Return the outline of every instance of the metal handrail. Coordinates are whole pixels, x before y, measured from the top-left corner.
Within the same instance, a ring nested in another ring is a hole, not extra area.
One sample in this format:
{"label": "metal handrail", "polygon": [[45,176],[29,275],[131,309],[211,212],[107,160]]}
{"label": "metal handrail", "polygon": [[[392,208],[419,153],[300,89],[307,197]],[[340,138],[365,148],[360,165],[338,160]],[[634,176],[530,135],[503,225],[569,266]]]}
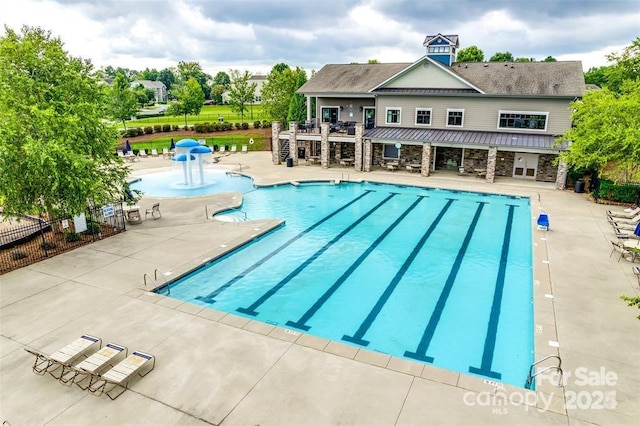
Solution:
{"label": "metal handrail", "polygon": [[[557,386],[560,387],[562,382],[562,378],[563,372],[561,366],[562,361],[559,355],[552,354],[547,356],[531,364],[528,375],[525,385],[525,388],[529,389],[532,383],[533,383],[533,379],[537,376],[542,373],[550,370],[555,369],[560,372],[560,378]],[[558,361],[558,366],[550,366],[534,374],[534,368],[539,364],[547,360],[555,357]]]}
{"label": "metal handrail", "polygon": [[539,375],[551,370],[555,370],[559,372],[558,380],[556,384],[556,387],[561,387],[563,382],[563,370],[558,366],[550,366],[534,374],[527,379],[527,383],[525,384],[525,388],[529,389],[532,383],[533,383],[533,379]]}
{"label": "metal handrail", "polygon": [[154,285],[154,289],[157,286],[155,280],[147,273],[145,273],[143,277],[145,287],[146,285],[147,287],[147,278],[149,278]]}
{"label": "metal handrail", "polygon": [[158,275],[159,272],[160,274],[160,275],[163,279],[166,285],[167,289],[167,294],[171,295],[170,294],[170,288],[169,283],[164,273],[157,268],[154,271],[154,282],[157,281]]}

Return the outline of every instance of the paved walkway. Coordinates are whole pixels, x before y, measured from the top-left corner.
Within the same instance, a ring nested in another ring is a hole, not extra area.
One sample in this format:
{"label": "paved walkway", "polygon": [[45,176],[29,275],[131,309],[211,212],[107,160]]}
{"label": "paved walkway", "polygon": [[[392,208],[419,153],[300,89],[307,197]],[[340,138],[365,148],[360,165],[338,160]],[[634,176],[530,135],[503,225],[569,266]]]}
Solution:
{"label": "paved walkway", "polygon": [[[550,214],[551,232],[534,230],[534,292],[537,359],[552,352],[561,354],[566,385],[559,389],[546,382],[532,392],[294,332],[150,293],[142,278],[157,268],[177,275],[280,223],[276,219],[247,223],[228,223],[207,219],[205,211],[239,202],[232,194],[188,199],[160,199],[163,218],[129,226],[128,231],[0,277],[0,419],[8,425],[285,425],[566,424],[636,424],[640,414],[640,323],[637,310],[626,306],[619,295],[638,295],[638,284],[627,261],[608,256],[613,233],[605,218],[606,206],[592,204],[584,194],[553,190],[552,185],[500,178],[493,185],[476,178],[437,173],[428,178],[406,172],[357,173],[349,169],[301,165],[289,168],[271,165],[269,152],[230,155],[213,167],[240,170],[255,177],[258,184],[307,179],[361,179],[523,195],[532,199],[532,223],[542,207]],[[74,386],[66,388],[51,377],[40,377],[31,372],[32,357],[22,349],[27,346],[50,353],[84,333],[156,355],[157,367],[115,401],[94,397]],[[140,175],[170,166],[170,161],[150,157],[134,164],[136,174]],[[145,197],[139,203],[143,210],[159,200]]]}

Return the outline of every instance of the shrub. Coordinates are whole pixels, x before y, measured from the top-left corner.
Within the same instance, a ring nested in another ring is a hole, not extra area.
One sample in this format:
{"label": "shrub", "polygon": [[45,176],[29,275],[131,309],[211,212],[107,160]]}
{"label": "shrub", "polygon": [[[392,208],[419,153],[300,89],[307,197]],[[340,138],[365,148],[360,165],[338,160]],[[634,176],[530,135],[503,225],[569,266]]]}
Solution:
{"label": "shrub", "polygon": [[158,124],[154,125],[153,128],[154,132],[161,132],[162,130],[162,125]]}
{"label": "shrub", "polygon": [[262,127],[265,128],[271,128],[271,122],[267,121],[268,120],[263,120],[262,123]]}
{"label": "shrub", "polygon": [[261,127],[261,123],[258,119],[257,121],[255,121],[253,125],[255,129],[256,128],[257,129]]}
{"label": "shrub", "polygon": [[79,241],[81,240],[81,236],[80,234],[73,231],[67,230],[66,230],[64,234],[64,238],[66,242],[74,242]]}
{"label": "shrub", "polygon": [[96,234],[100,232],[101,232],[101,228],[100,224],[94,221],[90,221],[88,222],[87,223],[87,230],[84,232],[87,234]]}
{"label": "shrub", "polygon": [[247,130],[249,128],[249,124],[247,122],[243,122],[241,125],[241,127],[243,130]]}
{"label": "shrub", "polygon": [[144,133],[147,134],[152,134],[153,132],[154,131],[152,126],[146,126],[144,129]]}
{"label": "shrub", "polygon": [[24,252],[19,250],[15,250],[11,252],[11,256],[12,260],[18,260],[23,259],[27,257],[27,254]]}
{"label": "shrub", "polygon": [[624,203],[634,203],[640,192],[640,185],[636,184],[625,184],[617,185],[611,181],[604,179],[600,181],[599,195],[598,198],[613,201]]}
{"label": "shrub", "polygon": [[235,122],[237,123],[234,123],[235,128],[239,130],[241,127],[241,123]]}
{"label": "shrub", "polygon": [[162,127],[162,131],[165,132],[170,132],[171,130],[171,125],[169,124],[163,124]]}
{"label": "shrub", "polygon": [[40,246],[43,250],[51,250],[57,247],[58,246],[54,243],[50,242],[43,242],[45,243],[41,243]]}

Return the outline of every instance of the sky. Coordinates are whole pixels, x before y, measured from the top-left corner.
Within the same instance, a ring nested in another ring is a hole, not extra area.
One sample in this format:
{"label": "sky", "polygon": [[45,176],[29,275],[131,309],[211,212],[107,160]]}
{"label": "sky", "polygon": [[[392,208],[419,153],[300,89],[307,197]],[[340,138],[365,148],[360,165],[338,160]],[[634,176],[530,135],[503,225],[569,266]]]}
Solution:
{"label": "sky", "polygon": [[382,63],[416,61],[427,53],[423,45],[426,35],[455,34],[459,36],[460,48],[477,45],[488,58],[497,52],[510,52],[515,56],[541,60],[550,55],[559,60],[581,60],[585,71],[592,67],[608,65],[606,54],[621,51],[640,35],[640,1],[636,0],[365,0],[236,0],[224,2],[217,0],[1,0],[0,5],[0,33],[4,34],[5,26],[17,31],[24,25],[44,28],[63,41],[65,49],[71,56],[89,59],[96,68],[110,66],[138,70],[174,67],[181,61],[197,61],[210,76],[233,69],[254,74],[268,74],[274,65],[282,62],[292,67],[301,67],[310,73],[326,64],[365,63],[372,58]]}

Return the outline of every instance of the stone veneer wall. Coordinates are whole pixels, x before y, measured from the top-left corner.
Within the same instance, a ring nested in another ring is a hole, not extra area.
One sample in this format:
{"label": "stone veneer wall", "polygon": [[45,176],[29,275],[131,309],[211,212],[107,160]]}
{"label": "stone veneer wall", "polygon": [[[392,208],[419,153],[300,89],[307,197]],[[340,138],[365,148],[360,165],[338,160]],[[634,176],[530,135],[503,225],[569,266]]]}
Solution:
{"label": "stone veneer wall", "polygon": [[538,167],[536,181],[552,182],[556,182],[558,177],[558,166],[555,165],[554,162],[558,155],[552,154],[539,154]]}
{"label": "stone veneer wall", "polygon": [[464,173],[474,173],[474,169],[487,169],[487,155],[488,151],[479,149],[465,149],[464,157],[463,161]]}
{"label": "stone veneer wall", "polygon": [[277,165],[281,163],[280,158],[280,150],[281,142],[279,138],[279,135],[282,130],[282,124],[276,121],[272,123],[272,160],[274,165]]}
{"label": "stone veneer wall", "polygon": [[515,152],[507,151],[498,151],[497,156],[496,163],[496,167],[495,176],[513,177],[513,169],[515,158]]}

